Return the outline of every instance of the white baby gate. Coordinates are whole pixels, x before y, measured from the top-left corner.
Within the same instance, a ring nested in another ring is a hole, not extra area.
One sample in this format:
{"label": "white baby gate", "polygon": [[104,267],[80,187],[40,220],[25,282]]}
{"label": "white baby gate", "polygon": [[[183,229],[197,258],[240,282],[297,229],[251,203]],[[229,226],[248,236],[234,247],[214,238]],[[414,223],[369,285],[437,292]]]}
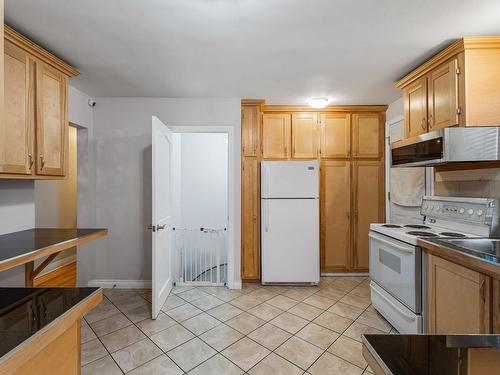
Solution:
{"label": "white baby gate", "polygon": [[218,286],[225,285],[227,274],[227,233],[226,228],[221,229],[205,228],[194,229],[182,228],[174,228],[174,240],[176,257],[178,260],[176,285],[211,285]]}

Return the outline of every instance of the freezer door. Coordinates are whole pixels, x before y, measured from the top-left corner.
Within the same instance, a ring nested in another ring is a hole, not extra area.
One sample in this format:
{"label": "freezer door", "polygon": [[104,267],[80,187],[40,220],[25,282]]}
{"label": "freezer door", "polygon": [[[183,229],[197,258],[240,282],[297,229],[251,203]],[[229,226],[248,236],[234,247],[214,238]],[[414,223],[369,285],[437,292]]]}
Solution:
{"label": "freezer door", "polygon": [[319,252],[319,199],[266,199],[261,201],[262,218],[261,222],[262,228],[262,283],[318,283],[320,275]]}
{"label": "freezer door", "polygon": [[317,198],[319,195],[319,165],[318,161],[266,161],[261,163],[261,190],[262,198]]}

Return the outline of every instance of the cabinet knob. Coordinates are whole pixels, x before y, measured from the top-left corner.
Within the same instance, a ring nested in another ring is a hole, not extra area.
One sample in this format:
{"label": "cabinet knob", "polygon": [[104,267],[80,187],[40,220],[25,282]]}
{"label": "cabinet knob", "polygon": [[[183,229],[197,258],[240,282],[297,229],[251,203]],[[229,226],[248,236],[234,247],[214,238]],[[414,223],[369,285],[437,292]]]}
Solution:
{"label": "cabinet knob", "polygon": [[426,125],[425,127],[426,123],[426,119],[424,117],[421,122],[421,126],[423,130],[426,130]]}

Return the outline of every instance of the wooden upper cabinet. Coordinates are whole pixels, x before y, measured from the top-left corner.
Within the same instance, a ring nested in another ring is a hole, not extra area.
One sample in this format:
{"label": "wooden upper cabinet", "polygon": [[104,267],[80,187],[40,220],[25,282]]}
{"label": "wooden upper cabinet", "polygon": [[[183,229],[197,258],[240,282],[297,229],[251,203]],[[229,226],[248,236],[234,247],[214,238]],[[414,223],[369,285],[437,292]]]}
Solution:
{"label": "wooden upper cabinet", "polygon": [[317,131],[318,115],[315,113],[292,113],[291,137],[292,149],[291,157],[295,159],[311,159],[317,157],[318,142],[317,137]]}
{"label": "wooden upper cabinet", "polygon": [[242,279],[260,279],[260,235],[259,212],[260,203],[259,178],[259,167],[257,158],[249,157],[245,157],[242,163],[242,224],[242,253],[241,257],[242,271]]}
{"label": "wooden upper cabinet", "polygon": [[487,276],[444,259],[428,254],[427,293],[428,302],[427,307],[427,327],[428,333],[449,334],[482,334],[490,333],[490,301],[491,279]]}
{"label": "wooden upper cabinet", "polygon": [[354,215],[353,232],[354,230],[353,270],[360,271],[367,271],[369,266],[369,249],[368,236],[370,224],[383,222],[384,218],[384,170],[382,161],[355,161],[353,167],[353,182],[354,186],[353,191],[353,205]]}
{"label": "wooden upper cabinet", "polygon": [[428,76],[428,130],[431,131],[459,124],[458,71],[458,59],[456,58],[448,62],[443,64],[430,72]]}
{"label": "wooden upper cabinet", "polygon": [[348,158],[351,154],[351,131],[350,114],[339,113],[341,114],[328,113],[326,114],[321,114],[319,119],[320,137],[320,156],[323,158]]}
{"label": "wooden upper cabinet", "polygon": [[34,125],[34,79],[33,62],[27,52],[6,40],[4,54],[4,107],[4,122],[1,127],[2,131],[0,135],[0,173],[31,175],[34,158],[32,129]]}
{"label": "wooden upper cabinet", "polygon": [[263,114],[262,131],[262,157],[266,159],[288,159],[290,154],[291,118],[291,114]]}
{"label": "wooden upper cabinet", "polygon": [[405,88],[403,96],[404,98],[404,110],[405,132],[406,138],[410,138],[427,132],[427,77],[422,77]]}
{"label": "wooden upper cabinet", "polygon": [[245,156],[253,157],[257,156],[258,142],[258,138],[260,119],[260,107],[257,105],[243,105],[242,108],[242,156],[247,157]]}
{"label": "wooden upper cabinet", "polygon": [[382,156],[384,144],[384,125],[381,120],[381,116],[377,113],[372,114],[368,113],[366,114],[353,114],[352,118],[353,120],[353,156],[357,158],[379,158]]}
{"label": "wooden upper cabinet", "polygon": [[67,77],[55,69],[42,62],[37,62],[36,76],[37,88],[37,127],[36,131],[37,141],[37,174],[44,175],[64,176],[64,173],[68,139],[67,134],[68,130],[67,111]]}
{"label": "wooden upper cabinet", "polygon": [[351,161],[336,161],[324,160],[321,162],[320,195],[321,235],[321,272],[342,272],[350,269],[351,255]]}

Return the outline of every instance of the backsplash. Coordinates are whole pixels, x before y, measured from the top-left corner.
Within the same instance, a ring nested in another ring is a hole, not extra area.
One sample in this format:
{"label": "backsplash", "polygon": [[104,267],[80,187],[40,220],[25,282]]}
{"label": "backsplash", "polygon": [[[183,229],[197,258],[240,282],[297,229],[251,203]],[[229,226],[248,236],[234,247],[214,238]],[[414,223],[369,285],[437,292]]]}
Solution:
{"label": "backsplash", "polygon": [[434,194],[444,196],[471,197],[481,197],[500,198],[500,168],[488,168],[484,169],[457,170],[443,171],[435,171],[435,179]]}

